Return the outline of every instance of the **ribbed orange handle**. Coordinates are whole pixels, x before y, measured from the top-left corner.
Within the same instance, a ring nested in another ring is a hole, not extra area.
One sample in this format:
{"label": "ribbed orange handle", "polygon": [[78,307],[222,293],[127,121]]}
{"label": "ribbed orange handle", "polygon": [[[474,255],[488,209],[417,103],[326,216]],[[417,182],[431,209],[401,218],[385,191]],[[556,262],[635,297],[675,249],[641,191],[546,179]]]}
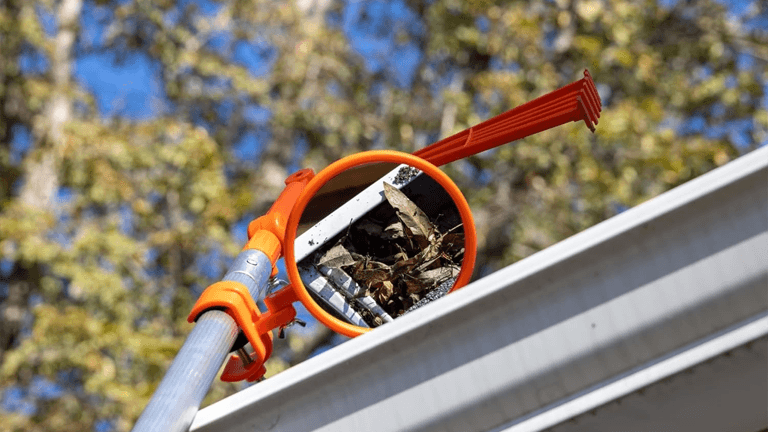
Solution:
{"label": "ribbed orange handle", "polygon": [[422,149],[412,154],[439,166],[531,135],[572,121],[584,121],[588,128],[594,132],[602,107],[599,95],[589,72],[585,69],[584,78],[540,97]]}

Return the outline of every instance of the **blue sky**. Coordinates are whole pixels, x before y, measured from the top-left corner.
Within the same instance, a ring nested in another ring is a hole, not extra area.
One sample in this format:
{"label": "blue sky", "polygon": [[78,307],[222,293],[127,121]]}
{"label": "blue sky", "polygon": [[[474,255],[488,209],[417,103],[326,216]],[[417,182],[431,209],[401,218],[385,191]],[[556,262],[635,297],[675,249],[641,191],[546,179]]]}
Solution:
{"label": "blue sky", "polygon": [[118,60],[112,53],[87,55],[77,59],[74,73],[77,81],[94,94],[101,116],[110,117],[116,115],[136,120],[146,120],[157,116],[163,112],[162,107],[167,103],[163,95],[159,67],[155,65],[146,57],[140,54],[133,54]]}
{"label": "blue sky", "polygon": [[[161,114],[165,98],[162,94],[160,69],[142,54],[136,54],[120,59],[109,53],[83,55],[77,58],[74,76],[77,82],[94,93],[101,115],[106,117],[117,115],[135,120],[145,120]],[[371,71],[387,71],[398,86],[408,87],[413,79],[421,54],[415,44],[398,44],[395,39],[397,31],[403,29],[413,32],[425,31],[420,27],[417,16],[406,7],[402,0],[390,2],[379,1],[369,2],[350,1],[344,10],[340,26],[349,39],[353,48],[362,56],[366,66]],[[225,32],[217,32],[207,43],[208,47],[232,52],[231,60],[246,67],[252,75],[257,77],[269,73],[277,54],[273,48],[261,41],[236,42],[232,47],[230,35]],[[84,45],[89,47],[98,46],[104,41],[104,21],[109,19],[109,13],[105,8],[91,7],[85,9],[81,21]],[[214,14],[220,8],[219,4],[205,0],[187,0],[180,2],[181,6],[194,2],[205,14]],[[54,29],[49,17],[43,13],[49,29],[52,33]]]}

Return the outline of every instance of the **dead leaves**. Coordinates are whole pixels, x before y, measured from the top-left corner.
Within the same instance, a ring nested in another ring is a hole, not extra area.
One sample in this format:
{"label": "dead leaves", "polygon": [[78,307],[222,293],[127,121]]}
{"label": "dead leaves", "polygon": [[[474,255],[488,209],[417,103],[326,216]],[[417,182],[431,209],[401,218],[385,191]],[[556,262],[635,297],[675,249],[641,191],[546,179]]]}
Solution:
{"label": "dead leaves", "polygon": [[342,244],[337,244],[330,249],[318,260],[316,264],[332,268],[340,268],[344,266],[352,265],[357,262]]}
{"label": "dead leaves", "polygon": [[394,292],[394,286],[392,282],[388,280],[382,281],[381,285],[377,290],[376,294],[376,299],[379,304],[385,303],[393,296]]}
{"label": "dead leaves", "polygon": [[384,191],[385,197],[389,203],[395,210],[398,218],[409,235],[409,238],[416,241],[420,247],[427,247],[434,232],[434,227],[425,213],[410,200],[403,192],[391,185],[385,182],[384,185]]}
{"label": "dead leaves", "polygon": [[385,202],[362,219],[352,224],[349,230],[329,249],[318,255],[315,265],[343,269],[362,289],[359,296],[370,296],[392,317],[398,316],[444,282],[457,276],[464,251],[464,232],[460,223],[442,231],[435,222],[439,217],[445,226],[445,220],[455,220],[458,212],[452,203],[447,208],[442,208],[439,213],[429,216],[404,193],[392,185],[384,183]]}
{"label": "dead leaves", "polygon": [[367,258],[363,258],[356,263],[351,271],[351,277],[359,284],[369,288],[380,285],[384,281],[389,279],[391,275],[391,269],[387,265],[380,262],[374,261]]}

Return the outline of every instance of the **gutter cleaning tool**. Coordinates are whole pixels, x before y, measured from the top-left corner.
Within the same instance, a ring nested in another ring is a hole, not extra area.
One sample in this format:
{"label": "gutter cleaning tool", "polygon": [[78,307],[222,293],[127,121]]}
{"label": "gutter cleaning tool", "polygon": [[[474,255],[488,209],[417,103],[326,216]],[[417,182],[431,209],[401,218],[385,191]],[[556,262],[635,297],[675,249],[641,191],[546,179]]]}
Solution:
{"label": "gutter cleaning tool", "polygon": [[[286,187],[267,213],[248,224],[248,241],[222,280],[206,288],[187,319],[194,327],[133,429],[137,431],[187,431],[204,397],[227,355],[233,351],[221,377],[223,381],[260,380],[265,372],[264,363],[272,353],[273,329],[282,330],[297,321],[293,303],[300,300],[319,321],[347,337],[369,332],[373,326],[392,322],[397,316],[467,284],[474,266],[476,242],[472,215],[460,190],[438,167],[442,165],[571,121],[583,121],[593,132],[600,116],[601,102],[587,70],[582,79],[411,154],[389,151],[364,152],[339,160],[316,175],[306,168],[286,178]],[[363,236],[351,232],[352,226],[389,205],[400,223],[389,232],[394,242],[365,245]],[[331,212],[334,181],[367,177],[367,188]],[[291,284],[272,292],[275,286],[276,262],[283,255]],[[372,255],[389,246],[404,249],[380,260],[355,251],[366,249]],[[338,243],[348,252],[336,255],[326,256]],[[255,304],[263,300],[267,311],[261,312]],[[340,238],[346,235],[351,245],[351,252]],[[319,207],[321,218],[308,217]]]}

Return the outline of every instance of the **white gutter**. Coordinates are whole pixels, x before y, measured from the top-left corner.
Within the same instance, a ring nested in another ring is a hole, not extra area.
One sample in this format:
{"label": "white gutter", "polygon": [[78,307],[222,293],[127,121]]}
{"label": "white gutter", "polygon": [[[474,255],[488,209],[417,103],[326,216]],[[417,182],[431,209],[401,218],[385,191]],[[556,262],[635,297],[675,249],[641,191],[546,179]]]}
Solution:
{"label": "white gutter", "polygon": [[[768,147],[764,147],[476,282],[459,291],[333,349],[198,412],[192,431],[401,430],[483,431],[516,427],[546,412],[602,390],[603,396],[573,406],[530,430],[553,424],[620,395],[609,385],[640,374],[647,377],[623,389],[628,392],[707,356],[690,353],[745,323],[760,323],[768,308]],[[668,370],[648,369],[678,355],[687,355],[687,362],[673,361]]]}

